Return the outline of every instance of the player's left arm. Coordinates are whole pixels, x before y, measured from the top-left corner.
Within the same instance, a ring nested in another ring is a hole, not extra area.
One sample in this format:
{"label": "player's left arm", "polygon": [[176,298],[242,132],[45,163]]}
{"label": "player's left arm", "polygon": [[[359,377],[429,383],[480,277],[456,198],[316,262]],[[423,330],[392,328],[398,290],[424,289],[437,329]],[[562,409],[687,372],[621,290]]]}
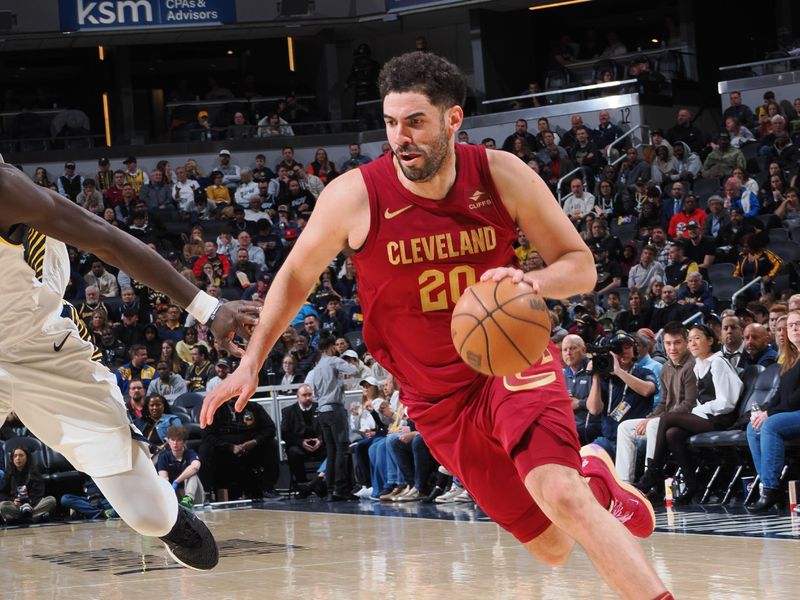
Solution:
{"label": "player's left arm", "polygon": [[498,280],[510,276],[515,282],[524,281],[529,284],[542,295],[549,298],[566,298],[574,295],[593,291],[596,283],[596,271],[592,254],[569,219],[564,213],[545,183],[534,171],[512,154],[488,150],[487,154],[493,180],[505,206],[511,216],[538,251],[547,265],[545,269],[523,274],[521,270],[505,268],[493,269],[482,275],[482,281],[491,278]]}

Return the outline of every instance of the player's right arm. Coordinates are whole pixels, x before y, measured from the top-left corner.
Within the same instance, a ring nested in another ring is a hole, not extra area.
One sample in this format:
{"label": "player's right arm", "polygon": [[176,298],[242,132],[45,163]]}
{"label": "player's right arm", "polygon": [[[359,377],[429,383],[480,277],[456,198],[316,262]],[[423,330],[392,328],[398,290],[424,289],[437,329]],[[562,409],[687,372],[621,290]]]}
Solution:
{"label": "player's right arm", "polygon": [[238,368],[213,391],[205,396],[199,422],[203,428],[212,422],[214,413],[218,407],[232,397],[237,396],[236,410],[241,410],[255,391],[258,373],[270,350],[300,309],[320,274],[345,247],[359,248],[366,238],[370,223],[368,196],[362,176],[358,170],[353,170],[336,178],[322,192],[307,225],[276,276],[267,294],[258,324],[251,336],[249,344]]}

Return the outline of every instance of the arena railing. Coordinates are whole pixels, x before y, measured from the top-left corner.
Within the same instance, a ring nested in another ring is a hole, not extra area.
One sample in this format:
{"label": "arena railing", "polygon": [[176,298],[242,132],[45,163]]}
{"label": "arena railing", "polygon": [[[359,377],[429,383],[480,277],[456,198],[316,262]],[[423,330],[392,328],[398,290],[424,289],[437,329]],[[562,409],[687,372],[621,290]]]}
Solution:
{"label": "arena railing", "polygon": [[[722,76],[733,76],[740,79],[748,71],[750,76],[769,75],[783,71],[775,68],[779,65],[784,65],[787,71],[800,69],[800,55],[787,55],[787,56],[764,60],[738,64],[722,66],[718,69]],[[737,71],[734,75],[728,72]]]}
{"label": "arena railing", "polygon": [[[557,96],[563,94],[572,94],[619,88],[627,85],[636,84],[637,79],[627,79],[625,80],[608,82],[547,91],[533,94],[525,94],[487,100],[482,101],[482,105],[489,105],[509,102],[519,100],[527,100],[535,98],[548,98]],[[556,104],[561,102],[547,102],[550,104]]]}
{"label": "arena railing", "polygon": [[[619,157],[613,161],[611,160],[612,156],[612,149],[614,149],[624,141],[629,138],[633,139],[633,134],[638,131],[646,132],[644,133],[649,139],[650,125],[640,125],[635,126],[608,145],[607,152],[607,161],[613,166],[615,166],[625,158],[624,153],[620,153]],[[641,141],[644,141],[645,137],[641,137]],[[638,148],[639,146],[634,144],[634,146]]]}

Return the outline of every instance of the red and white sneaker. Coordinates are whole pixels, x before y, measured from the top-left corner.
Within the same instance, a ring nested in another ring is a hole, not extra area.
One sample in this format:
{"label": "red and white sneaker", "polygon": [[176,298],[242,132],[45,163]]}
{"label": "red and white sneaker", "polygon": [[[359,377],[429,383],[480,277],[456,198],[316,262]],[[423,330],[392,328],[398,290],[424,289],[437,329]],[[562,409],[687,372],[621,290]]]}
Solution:
{"label": "red and white sneaker", "polygon": [[599,478],[607,488],[612,498],[608,511],[623,524],[634,535],[644,539],[653,533],[656,520],[652,505],[649,501],[641,492],[631,485],[618,479],[616,473],[613,462],[608,454],[600,445],[590,444],[581,448],[582,466],[583,476],[589,478]]}

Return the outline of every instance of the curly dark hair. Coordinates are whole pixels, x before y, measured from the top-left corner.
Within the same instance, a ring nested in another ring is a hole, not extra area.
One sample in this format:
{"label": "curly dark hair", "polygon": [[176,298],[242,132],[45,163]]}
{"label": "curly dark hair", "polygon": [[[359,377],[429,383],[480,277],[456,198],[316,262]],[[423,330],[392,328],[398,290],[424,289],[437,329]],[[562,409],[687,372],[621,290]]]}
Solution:
{"label": "curly dark hair", "polygon": [[457,105],[463,106],[466,96],[466,80],[459,68],[447,60],[434,54],[414,51],[393,58],[384,65],[380,72],[378,82],[382,99],[391,92],[416,92],[424,94],[436,106],[447,108]]}

